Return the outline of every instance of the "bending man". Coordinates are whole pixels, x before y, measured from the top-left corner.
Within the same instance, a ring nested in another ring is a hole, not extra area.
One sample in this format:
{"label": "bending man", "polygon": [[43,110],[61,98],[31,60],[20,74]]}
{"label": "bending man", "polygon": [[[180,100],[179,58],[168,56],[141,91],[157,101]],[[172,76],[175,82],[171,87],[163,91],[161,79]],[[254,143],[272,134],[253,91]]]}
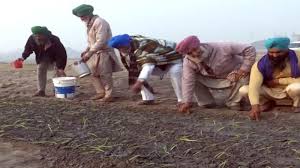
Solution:
{"label": "bending man", "polygon": [[[192,105],[194,95],[199,106],[207,108],[212,108],[216,106],[216,102],[209,89],[217,89],[222,91],[226,98],[225,104],[232,109],[239,110],[245,110],[245,107],[241,105],[242,96],[238,92],[241,86],[248,83],[249,79],[249,74],[251,67],[255,61],[256,53],[255,48],[250,45],[234,43],[200,43],[199,39],[195,36],[190,36],[185,39],[177,46],[176,50],[180,53],[185,55],[183,66],[183,72],[182,85],[184,104],[179,109],[180,112],[188,112]],[[231,94],[225,94],[228,90]]]}
{"label": "bending man", "polygon": [[127,61],[129,63],[125,63],[128,65],[131,72],[138,72],[136,73],[130,73],[133,75],[128,77],[135,80],[133,85],[132,90],[137,93],[141,91],[143,101],[138,104],[145,105],[150,105],[154,104],[154,95],[152,89],[148,84],[147,80],[148,81],[151,74],[161,76],[161,78],[164,74],[169,73],[171,78],[171,81],[177,97],[178,103],[182,102],[181,84],[182,70],[182,55],[181,55],[175,51],[176,43],[165,41],[167,40],[160,40],[149,38],[142,36],[131,36],[124,34],[125,35],[114,36],[109,42],[110,46],[119,50],[123,61]]}
{"label": "bending man", "polygon": [[29,57],[33,53],[35,53],[37,66],[37,77],[38,85],[37,83],[38,91],[32,96],[38,96],[43,97],[46,95],[45,93],[47,81],[47,74],[48,70],[52,70],[55,64],[56,76],[65,76],[64,70],[66,66],[67,58],[66,50],[58,37],[52,34],[46,27],[36,26],[31,28],[32,34],[28,39],[22,56],[23,57],[18,59],[23,61]]}
{"label": "bending man", "polygon": [[264,56],[256,63],[252,66],[249,86],[245,86],[240,89],[240,92],[244,94],[245,96],[249,95],[249,99],[252,106],[250,113],[251,119],[260,120],[260,113],[266,111],[271,110],[276,104],[275,100],[285,99],[289,99],[293,101],[293,108],[292,112],[300,112],[300,70],[299,55],[296,54],[295,51],[289,49],[290,39],[283,37],[279,37],[277,38],[271,38],[265,41],[265,46],[268,50],[268,53]]}

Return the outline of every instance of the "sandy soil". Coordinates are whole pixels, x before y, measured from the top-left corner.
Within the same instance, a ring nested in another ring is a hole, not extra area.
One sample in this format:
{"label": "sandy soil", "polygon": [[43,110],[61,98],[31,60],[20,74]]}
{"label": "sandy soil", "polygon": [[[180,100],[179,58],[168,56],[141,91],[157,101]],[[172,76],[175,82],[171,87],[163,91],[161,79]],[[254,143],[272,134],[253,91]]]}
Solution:
{"label": "sandy soil", "polygon": [[36,146],[25,143],[19,142],[2,142],[5,140],[1,140],[0,143],[0,164],[1,168],[39,168],[43,166],[46,166],[41,163],[42,156],[38,154],[40,154],[40,148]]}
{"label": "sandy soil", "polygon": [[[300,167],[300,114],[285,113],[290,110],[285,107],[279,107],[271,112],[263,114],[263,120],[258,122],[249,121],[246,112],[231,111],[224,108],[214,109],[209,109],[194,108],[191,115],[183,115],[176,112],[176,99],[168,78],[161,81],[154,77],[152,83],[157,92],[157,106],[136,106],[136,102],[140,100],[140,96],[131,94],[128,90],[126,73],[115,74],[115,96],[117,100],[113,103],[105,104],[89,101],[88,98],[93,95],[94,90],[87,78],[79,81],[77,90],[78,96],[73,100],[58,100],[53,97],[43,98],[32,98],[31,94],[35,92],[35,66],[27,65],[21,70],[13,70],[7,65],[1,64],[0,69],[1,82],[0,87],[0,135],[1,139],[0,144],[0,167],[54,167],[61,168],[128,167],[206,167],[233,168],[238,167],[245,168],[276,167],[280,168],[287,167]],[[53,88],[49,79],[48,95],[53,96]]]}

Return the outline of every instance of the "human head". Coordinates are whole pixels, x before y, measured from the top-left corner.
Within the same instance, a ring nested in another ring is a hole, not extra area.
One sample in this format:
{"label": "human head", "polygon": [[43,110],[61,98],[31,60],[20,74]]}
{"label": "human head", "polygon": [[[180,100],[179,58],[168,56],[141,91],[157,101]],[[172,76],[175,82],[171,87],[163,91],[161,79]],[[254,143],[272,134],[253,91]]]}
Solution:
{"label": "human head", "polygon": [[75,16],[79,17],[82,21],[87,23],[87,21],[88,23],[93,16],[93,12],[94,10],[93,6],[85,4],[83,4],[73,9],[72,12]]}
{"label": "human head", "polygon": [[187,54],[192,56],[194,57],[201,56],[202,51],[201,50],[200,45],[200,41],[197,36],[188,36],[177,45],[176,50],[179,53],[185,55]]}
{"label": "human head", "polygon": [[123,56],[128,55],[130,53],[131,47],[130,42],[131,44],[131,38],[128,34],[124,34],[122,35],[118,35],[113,37],[109,40],[108,44],[110,47],[118,49]]}
{"label": "human head", "polygon": [[265,46],[268,51],[269,60],[270,59],[272,64],[276,66],[283,62],[283,60],[287,58],[289,53],[289,49],[290,39],[286,37],[276,37],[274,38],[270,38],[265,41]]}
{"label": "human head", "polygon": [[51,36],[51,32],[46,28],[48,27],[42,26],[35,26],[31,28],[32,34],[36,43],[39,45],[43,45],[48,41],[49,37],[50,34]]}

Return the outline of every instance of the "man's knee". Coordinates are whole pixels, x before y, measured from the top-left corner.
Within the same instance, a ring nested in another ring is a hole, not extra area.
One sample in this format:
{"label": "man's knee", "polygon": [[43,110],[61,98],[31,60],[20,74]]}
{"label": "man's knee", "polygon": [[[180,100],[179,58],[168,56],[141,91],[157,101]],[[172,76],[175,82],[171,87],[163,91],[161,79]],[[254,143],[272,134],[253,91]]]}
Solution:
{"label": "man's knee", "polygon": [[288,95],[293,97],[294,96],[300,96],[300,83],[294,83],[289,85],[288,85],[286,89],[286,91]]}
{"label": "man's knee", "polygon": [[41,64],[38,64],[37,67],[38,71],[41,71],[45,69],[45,66]]}
{"label": "man's knee", "polygon": [[107,73],[109,74],[102,74],[100,75],[100,79],[104,85],[112,85],[113,81],[113,77],[111,73]]}
{"label": "man's knee", "polygon": [[113,78],[113,77],[112,73],[102,73],[104,74],[100,74],[99,78],[102,80],[112,80]]}
{"label": "man's knee", "polygon": [[249,86],[247,85],[242,86],[239,90],[239,94],[244,97],[247,97],[249,92]]}

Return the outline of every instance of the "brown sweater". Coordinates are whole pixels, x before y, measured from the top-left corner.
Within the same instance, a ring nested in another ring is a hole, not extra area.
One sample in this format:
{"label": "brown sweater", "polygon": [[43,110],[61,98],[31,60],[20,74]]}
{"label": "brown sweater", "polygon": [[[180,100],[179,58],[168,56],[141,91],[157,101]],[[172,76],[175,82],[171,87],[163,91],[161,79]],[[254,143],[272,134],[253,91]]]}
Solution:
{"label": "brown sweater", "polygon": [[32,35],[28,38],[22,57],[25,59],[27,58],[34,52],[36,56],[36,63],[38,64],[43,61],[49,61],[52,63],[56,62],[55,63],[57,68],[60,69],[65,69],[67,60],[67,56],[66,51],[63,45],[60,41],[60,40],[57,36],[51,35],[49,37],[49,41],[50,39],[51,46],[45,50],[44,47],[41,47],[37,45]]}

